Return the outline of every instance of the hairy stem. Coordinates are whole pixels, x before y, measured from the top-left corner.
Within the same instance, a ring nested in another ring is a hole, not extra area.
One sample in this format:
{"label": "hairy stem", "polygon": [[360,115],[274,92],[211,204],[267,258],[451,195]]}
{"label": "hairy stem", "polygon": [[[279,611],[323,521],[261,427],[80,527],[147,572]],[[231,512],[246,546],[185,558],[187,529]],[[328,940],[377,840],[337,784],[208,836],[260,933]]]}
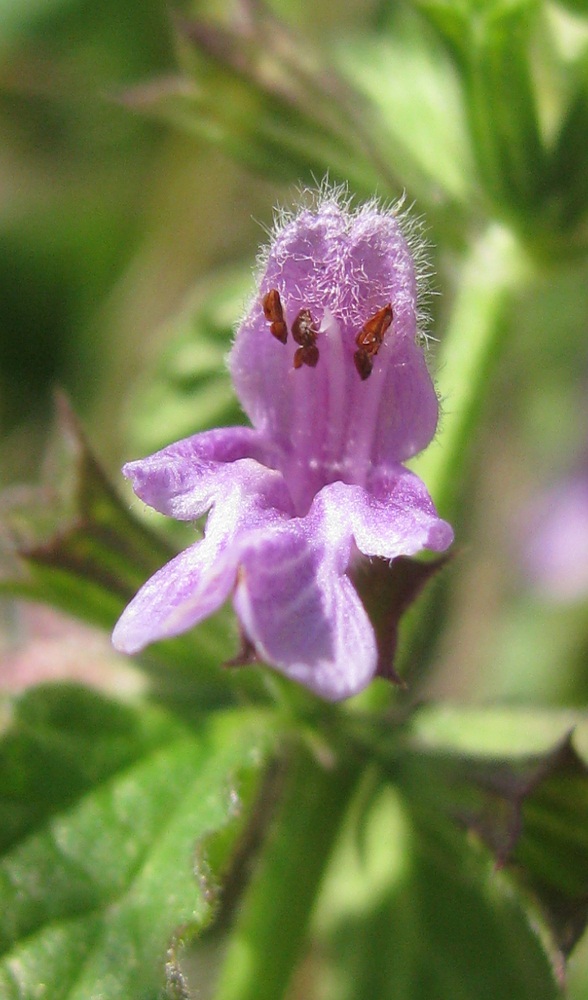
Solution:
{"label": "hairy stem", "polygon": [[303,747],[294,749],[285,796],[260,864],[245,897],[230,943],[214,1000],[280,1000],[284,995],[303,949],[309,921],[335,841],[357,780],[356,768],[347,761],[341,766],[323,768]]}

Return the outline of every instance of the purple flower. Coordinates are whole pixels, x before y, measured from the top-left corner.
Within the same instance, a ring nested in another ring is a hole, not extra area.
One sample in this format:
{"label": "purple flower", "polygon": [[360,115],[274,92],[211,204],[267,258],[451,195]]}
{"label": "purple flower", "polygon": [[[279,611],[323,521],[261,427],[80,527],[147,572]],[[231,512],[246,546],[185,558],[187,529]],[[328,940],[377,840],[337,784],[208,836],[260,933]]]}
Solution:
{"label": "purple flower", "polygon": [[452,529],[437,515],[423,482],[400,464],[426,447],[435,433],[439,405],[418,338],[416,266],[395,214],[372,203],[351,211],[336,192],[323,192],[316,206],[279,221],[270,247],[260,264],[259,289],[239,329],[228,361],[234,385],[252,427],[223,428],[195,435],[123,468],[139,498],[159,511],[182,520],[193,520],[209,512],[204,538],[173,559],[146,583],[124,612],[114,631],[114,646],[128,654],[193,627],[231,597],[248,647],[262,660],[326,698],[336,700],[358,693],[374,676],[378,662],[374,631],[349,575],[360,553],[391,559],[427,548],[442,551],[452,542]]}
{"label": "purple flower", "polygon": [[523,552],[524,569],[533,589],[547,600],[564,603],[585,600],[588,595],[588,468],[585,461],[580,468],[546,492],[536,502],[530,515],[526,511],[526,517],[531,527],[527,530]]}

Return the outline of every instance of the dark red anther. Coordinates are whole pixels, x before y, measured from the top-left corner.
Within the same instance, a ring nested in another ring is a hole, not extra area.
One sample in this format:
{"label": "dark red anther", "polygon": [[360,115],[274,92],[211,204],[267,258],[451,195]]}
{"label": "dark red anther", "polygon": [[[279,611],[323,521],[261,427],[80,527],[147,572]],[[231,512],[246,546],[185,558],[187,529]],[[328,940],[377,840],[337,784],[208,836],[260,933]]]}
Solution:
{"label": "dark red anther", "polygon": [[372,371],[373,363],[370,357],[364,349],[358,349],[354,354],[354,363],[362,381],[368,378]]}
{"label": "dark red anther", "polygon": [[310,345],[307,347],[298,347],[294,355],[293,364],[295,369],[299,368],[304,364],[310,367],[316,367],[319,359],[319,353],[318,348],[314,345]]}
{"label": "dark red anther", "polygon": [[371,316],[361,329],[356,338],[357,350],[354,355],[355,366],[362,380],[367,379],[373,370],[373,359],[377,354],[383,342],[385,333],[392,323],[393,317],[393,310],[390,302]]}
{"label": "dark red anther", "polygon": [[310,311],[304,307],[298,314],[292,325],[292,335],[295,341],[300,345],[294,355],[293,363],[296,370],[303,365],[311,367],[316,367],[319,359],[319,353],[316,343],[318,332],[315,327]]}
{"label": "dark red anther", "polygon": [[285,320],[280,296],[277,289],[271,289],[262,297],[262,305],[265,318],[270,324],[270,330],[274,337],[286,345],[288,332]]}

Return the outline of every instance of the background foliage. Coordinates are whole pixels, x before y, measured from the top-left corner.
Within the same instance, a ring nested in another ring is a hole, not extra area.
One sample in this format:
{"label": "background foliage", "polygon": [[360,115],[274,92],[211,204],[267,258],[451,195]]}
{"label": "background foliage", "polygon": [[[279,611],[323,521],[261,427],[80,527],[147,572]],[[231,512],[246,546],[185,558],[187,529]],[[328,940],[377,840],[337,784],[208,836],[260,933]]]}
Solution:
{"label": "background foliage", "polygon": [[[557,603],[526,572],[525,546],[538,496],[586,462],[588,25],[585,3],[529,0],[366,0],[181,3],[66,0],[0,0],[0,383],[3,580],[0,728],[0,991],[8,998],[138,997],[209,995],[228,1000],[292,997],[552,998],[561,995],[567,951],[569,996],[578,1000],[588,992],[588,953],[582,935],[588,904],[586,737],[588,614],[586,594]],[[222,361],[251,287],[251,267],[275,205],[326,174],[359,196],[406,197],[426,219],[431,265],[431,333],[444,414],[440,438],[416,464],[460,539],[457,557],[406,621],[398,666],[410,687],[393,695],[378,685],[359,703],[332,710],[259,670],[219,671],[237,643],[230,615],[225,613],[190,636],[153,649],[135,674],[108,650],[107,630],[141,581],[193,532],[116,499],[65,404],[49,458],[46,451],[54,385],[65,388],[106,471],[118,486],[120,462],[202,428],[241,419]],[[48,602],[103,632],[33,610],[21,597]],[[39,479],[39,466],[47,467],[33,493],[15,484]],[[205,931],[197,948],[186,947],[198,928]]]}

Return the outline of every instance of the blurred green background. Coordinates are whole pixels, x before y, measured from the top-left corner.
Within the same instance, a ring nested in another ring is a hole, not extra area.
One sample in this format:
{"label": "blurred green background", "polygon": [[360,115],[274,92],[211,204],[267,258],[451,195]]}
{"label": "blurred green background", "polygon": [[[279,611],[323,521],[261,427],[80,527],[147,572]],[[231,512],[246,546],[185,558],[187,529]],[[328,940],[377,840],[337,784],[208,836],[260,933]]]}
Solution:
{"label": "blurred green background", "polygon": [[[211,423],[239,418],[222,365],[230,331],[248,295],[249,276],[277,200],[288,204],[295,190],[269,156],[264,172],[246,169],[213,143],[140,113],[123,99],[130,87],[174,74],[178,68],[177,17],[226,18],[238,3],[175,3],[173,10],[160,0],[93,3],[84,0],[0,2],[0,323],[0,484],[6,485],[36,476],[51,418],[53,387],[62,386],[71,396],[107,469],[116,479],[120,461]],[[537,492],[568,470],[585,449],[588,414],[585,399],[588,370],[588,272],[584,257],[564,254],[539,273],[529,292],[512,301],[503,319],[507,345],[473,452],[473,481],[462,486],[461,554],[454,575],[451,618],[430,693],[584,703],[588,690],[586,605],[551,607],[530,592],[520,571],[519,551],[528,506]],[[346,64],[349,79],[359,79],[396,121],[416,122],[403,136],[416,152],[411,160],[402,146],[374,119],[381,160],[391,171],[379,187],[387,195],[406,193],[426,215],[433,262],[432,331],[440,339],[459,283],[459,255],[465,238],[474,237],[492,211],[476,191],[455,93],[456,82],[431,42],[430,27],[404,16],[411,4],[278,0],[271,7],[317,52]],[[417,198],[424,185],[414,164],[432,162],[437,148],[447,188],[472,215],[465,224]],[[566,90],[542,28],[534,45],[547,119]],[[571,53],[566,66],[587,52],[586,24],[554,4],[547,9]],[[416,118],[424,108],[439,125],[429,144]],[[395,44],[394,17],[404,32],[393,60],[373,44]],[[249,99],[244,88],[234,93],[238,115]],[[394,72],[407,79],[405,92],[392,86]],[[301,148],[301,163],[313,164],[312,149]],[[367,172],[357,186],[364,195],[370,181]],[[427,42],[426,59],[418,54],[421,37]]]}
{"label": "blurred green background", "polygon": [[[287,188],[240,169],[208,143],[186,136],[123,106],[121,99],[128,87],[173,72],[177,65],[172,19],[180,13],[210,16],[228,5],[176,3],[172,7],[161,0],[128,0],[98,4],[82,0],[13,0],[0,4],[0,324],[0,418],[1,424],[0,483],[26,479],[35,471],[51,410],[52,387],[63,386],[92,430],[93,439],[111,470],[126,451],[124,418],[132,388],[156,356],[190,290],[218,268],[236,261],[252,264],[279,190],[287,198]],[[296,3],[282,4],[286,14],[311,32],[350,31],[374,11],[374,4]]]}
{"label": "blurred green background", "polygon": [[[292,200],[296,178],[283,170],[249,171],[215,144],[140,113],[122,99],[130,87],[175,73],[179,60],[174,15],[223,16],[230,3],[175,3],[173,11],[161,0],[0,0],[0,486],[36,477],[52,416],[52,390],[61,385],[70,395],[95,448],[116,482],[121,461],[211,423],[239,418],[222,365],[230,329],[243,308],[257,248],[271,222],[274,203]],[[448,599],[448,622],[424,696],[585,706],[588,698],[588,603],[586,597],[558,605],[533,592],[521,569],[521,549],[534,497],[585,457],[588,426],[588,267],[584,256],[563,250],[508,307],[503,318],[506,346],[472,451],[472,479],[459,487],[458,547]],[[274,0],[273,9],[317,48],[346,61],[349,79],[361,80],[364,93],[390,87],[381,104],[414,124],[414,163],[445,157],[446,187],[470,214],[466,226],[434,200],[419,202],[422,178],[382,124],[376,131],[381,155],[391,170],[379,193],[406,196],[427,214],[433,264],[432,333],[440,339],[460,281],[460,254],[465,242],[481,230],[493,211],[479,195],[454,98],[455,78],[445,73],[446,90],[439,90],[435,74],[416,73],[407,39],[417,37],[412,20],[390,65],[383,48],[374,62],[373,40],[385,32],[389,12],[408,6],[358,0],[344,4],[330,0]],[[566,90],[565,72],[554,69],[553,49],[540,29],[534,43],[538,84],[544,99],[546,131]],[[545,6],[570,50],[568,68],[588,51],[586,23],[554,4]],[[436,121],[445,145],[416,127],[423,106]],[[408,75],[406,91],[393,89],[394,73]],[[356,187],[366,195],[368,175]]]}
{"label": "blurred green background", "polygon": [[169,9],[159,0],[127,0],[123,3],[51,2],[4,2],[0,9],[0,318],[0,408],[2,431],[0,478],[3,484],[34,475],[52,410],[51,391],[58,384],[70,393],[106,463],[114,470],[125,449],[124,412],[135,382],[158,352],[164,321],[175,314],[190,289],[220,264],[242,257],[252,261],[261,232],[252,215],[270,219],[274,192],[232,166],[225,156],[121,106],[120,95],[129,85],[171,70],[175,62]]}

